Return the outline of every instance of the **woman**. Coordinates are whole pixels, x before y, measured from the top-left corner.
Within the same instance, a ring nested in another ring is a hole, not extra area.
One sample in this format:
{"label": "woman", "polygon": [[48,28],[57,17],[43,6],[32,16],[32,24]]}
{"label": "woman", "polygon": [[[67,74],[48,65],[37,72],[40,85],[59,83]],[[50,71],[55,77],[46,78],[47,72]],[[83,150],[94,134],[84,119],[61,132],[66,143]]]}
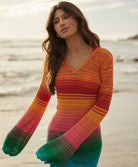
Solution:
{"label": "woman", "polygon": [[36,96],[26,112],[12,130],[8,133],[3,146],[3,151],[11,156],[15,156],[24,148],[37,126],[43,114],[50,99],[51,95],[57,94],[57,111],[53,117],[49,125],[48,132],[47,143],[44,145],[36,152],[37,158],[46,163],[50,163],[51,167],[96,167],[101,153],[102,144],[100,124],[103,119],[108,112],[112,96],[113,88],[113,55],[106,49],[100,47],[100,42],[97,35],[90,31],[86,19],[80,10],[74,5],[68,2],[60,2],[53,7],[50,13],[46,28],[48,32],[48,38],[41,44],[47,53],[44,65],[44,70],[42,80]]}

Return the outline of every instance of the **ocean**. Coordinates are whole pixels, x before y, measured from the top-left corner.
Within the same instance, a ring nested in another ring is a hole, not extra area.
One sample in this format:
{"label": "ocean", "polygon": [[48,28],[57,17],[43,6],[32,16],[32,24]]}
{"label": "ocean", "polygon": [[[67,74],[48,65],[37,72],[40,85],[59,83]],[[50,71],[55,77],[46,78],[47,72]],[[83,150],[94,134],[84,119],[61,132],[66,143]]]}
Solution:
{"label": "ocean", "polygon": [[[24,110],[30,102],[33,96],[35,96],[37,90],[39,86],[41,80],[43,68],[43,63],[45,55],[41,48],[42,40],[25,40],[21,39],[19,40],[1,40],[0,43],[0,107],[0,111],[17,111]],[[114,59],[114,93],[122,91],[133,91],[138,90],[138,41],[101,41],[101,47],[107,48],[113,55]]]}

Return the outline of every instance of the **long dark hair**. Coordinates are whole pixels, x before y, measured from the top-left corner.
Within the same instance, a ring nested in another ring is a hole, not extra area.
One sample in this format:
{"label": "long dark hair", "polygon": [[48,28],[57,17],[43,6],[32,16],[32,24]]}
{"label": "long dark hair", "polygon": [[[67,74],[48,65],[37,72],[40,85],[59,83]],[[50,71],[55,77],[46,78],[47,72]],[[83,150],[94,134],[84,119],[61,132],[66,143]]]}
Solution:
{"label": "long dark hair", "polygon": [[48,33],[48,37],[43,41],[42,46],[43,50],[46,51],[46,55],[44,63],[45,69],[47,70],[47,74],[45,77],[45,83],[47,88],[52,95],[54,95],[56,90],[55,89],[55,78],[61,63],[63,59],[63,57],[62,55],[66,53],[66,50],[67,48],[65,40],[62,38],[57,37],[56,31],[55,30],[53,24],[54,15],[56,10],[61,9],[67,13],[73,16],[77,21],[80,33],[86,43],[93,47],[99,47],[100,45],[100,41],[98,36],[89,29],[88,24],[86,19],[78,7],[77,7],[73,4],[69,2],[63,1],[61,1],[51,9],[47,22],[46,29]]}

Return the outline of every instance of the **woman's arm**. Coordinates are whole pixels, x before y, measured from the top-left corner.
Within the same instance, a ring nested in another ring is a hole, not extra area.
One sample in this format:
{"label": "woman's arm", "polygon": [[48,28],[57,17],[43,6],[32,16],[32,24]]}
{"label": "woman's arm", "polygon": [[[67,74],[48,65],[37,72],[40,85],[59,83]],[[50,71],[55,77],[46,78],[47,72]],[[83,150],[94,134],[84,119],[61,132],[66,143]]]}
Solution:
{"label": "woman's arm", "polygon": [[2,150],[3,150],[5,154],[9,154],[11,156],[15,156],[20,153],[27,143],[34,132],[40,121],[47,106],[50,99],[51,95],[48,91],[46,87],[44,86],[44,82],[46,74],[45,68],[44,67],[43,76],[41,82],[41,83],[34,98],[32,102],[24,114],[21,118],[13,128],[7,135],[7,136],[4,142]]}
{"label": "woman's arm", "polygon": [[113,90],[113,57],[111,53],[106,51],[105,54],[108,54],[104,57],[107,57],[101,65],[101,82],[99,90],[97,102],[91,108],[85,116],[84,115],[78,123],[77,123],[70,129],[61,136],[53,140],[42,147],[38,150],[37,155],[39,159],[47,161],[47,163],[59,163],[63,162],[71,157],[76,150],[77,150],[80,145],[97,127],[103,119],[107,113],[108,112],[112,96]]}

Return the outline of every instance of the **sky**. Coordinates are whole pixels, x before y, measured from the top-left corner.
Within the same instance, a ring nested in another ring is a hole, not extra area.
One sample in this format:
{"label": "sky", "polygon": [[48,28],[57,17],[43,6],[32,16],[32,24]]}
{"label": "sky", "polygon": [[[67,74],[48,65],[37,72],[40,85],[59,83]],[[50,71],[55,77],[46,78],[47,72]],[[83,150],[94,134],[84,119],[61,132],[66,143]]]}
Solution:
{"label": "sky", "polygon": [[[138,33],[138,0],[66,0],[73,3],[79,7],[83,13],[87,20],[90,28],[93,32],[99,35],[100,39],[109,40],[125,39]],[[59,2],[59,0],[0,0],[0,39],[18,39],[22,38],[29,39],[44,39],[46,36],[46,32],[45,27],[46,23],[51,7]]]}

